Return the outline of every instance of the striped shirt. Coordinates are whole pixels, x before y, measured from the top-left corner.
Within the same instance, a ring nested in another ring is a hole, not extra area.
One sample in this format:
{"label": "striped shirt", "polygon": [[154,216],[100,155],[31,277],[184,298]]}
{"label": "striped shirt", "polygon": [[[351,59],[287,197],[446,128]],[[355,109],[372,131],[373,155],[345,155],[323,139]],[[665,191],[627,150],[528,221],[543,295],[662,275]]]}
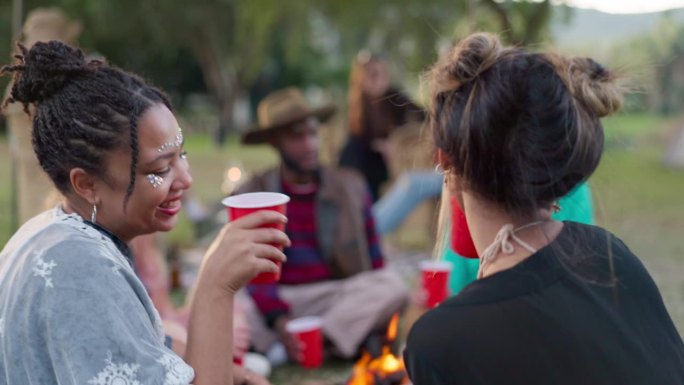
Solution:
{"label": "striped shirt", "polygon": [[[316,220],[316,201],[317,189],[314,185],[309,191],[300,191],[283,182],[282,191],[291,198],[287,208],[288,222],[286,228],[286,233],[290,238],[292,245],[284,250],[287,257],[287,262],[283,264],[279,283],[269,284],[249,285],[248,290],[254,299],[262,314],[266,317],[267,322],[271,327],[277,316],[289,313],[289,305],[278,297],[278,284],[293,285],[312,283],[333,279],[332,269],[326,261],[318,243]],[[365,199],[364,212],[365,224],[372,269],[382,268],[384,262],[380,248],[379,240],[375,232],[375,225],[371,210],[371,196],[369,192]]]}

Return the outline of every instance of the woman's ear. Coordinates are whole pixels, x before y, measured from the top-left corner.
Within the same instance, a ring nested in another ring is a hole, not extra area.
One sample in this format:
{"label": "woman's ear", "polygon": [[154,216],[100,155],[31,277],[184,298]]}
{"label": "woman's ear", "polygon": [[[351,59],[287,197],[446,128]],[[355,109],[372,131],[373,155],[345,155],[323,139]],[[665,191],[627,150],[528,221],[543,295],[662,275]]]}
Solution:
{"label": "woman's ear", "polygon": [[453,167],[446,153],[442,150],[438,149],[436,153],[436,157],[437,165],[443,170],[444,176],[445,187],[448,192],[453,196],[462,204],[462,197],[461,197],[463,189],[462,181],[459,175],[458,175],[453,171]]}
{"label": "woman's ear", "polygon": [[436,160],[438,165],[446,172],[450,169],[451,165],[451,164],[448,157],[444,152],[442,149],[437,149],[436,154]]}
{"label": "woman's ear", "polygon": [[81,168],[73,168],[70,172],[70,181],[73,189],[76,194],[92,204],[97,203],[97,198],[95,177],[90,174]]}

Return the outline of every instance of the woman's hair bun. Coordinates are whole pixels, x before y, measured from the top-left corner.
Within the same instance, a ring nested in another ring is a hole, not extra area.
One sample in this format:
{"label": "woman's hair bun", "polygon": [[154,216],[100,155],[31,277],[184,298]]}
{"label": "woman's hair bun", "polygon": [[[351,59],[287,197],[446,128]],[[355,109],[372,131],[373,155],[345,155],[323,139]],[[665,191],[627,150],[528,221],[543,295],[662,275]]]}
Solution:
{"label": "woman's hair bun", "polygon": [[14,81],[8,102],[15,101],[25,104],[32,103],[39,103],[61,90],[73,77],[91,70],[86,61],[83,53],[80,49],[72,47],[62,42],[54,40],[47,42],[37,42],[29,49],[19,43],[20,54],[14,56],[19,60],[16,64],[3,67],[0,73],[14,73]]}
{"label": "woman's hair bun", "polygon": [[432,88],[434,92],[438,93],[457,89],[462,85],[474,79],[496,62],[504,50],[499,40],[495,35],[487,33],[476,33],[465,38],[452,48],[433,68],[431,72]]}
{"label": "woman's hair bun", "polygon": [[582,58],[576,57],[569,60],[569,81],[573,96],[587,108],[600,118],[611,114],[617,111],[622,107],[624,95],[623,88],[617,83],[615,74],[595,61],[589,58]]}

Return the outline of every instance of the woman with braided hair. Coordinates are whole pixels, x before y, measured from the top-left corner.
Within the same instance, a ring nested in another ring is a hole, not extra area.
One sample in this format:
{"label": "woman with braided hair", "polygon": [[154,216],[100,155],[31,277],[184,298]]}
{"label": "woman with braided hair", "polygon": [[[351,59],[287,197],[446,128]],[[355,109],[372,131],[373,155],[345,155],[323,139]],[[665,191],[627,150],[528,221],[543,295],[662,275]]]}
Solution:
{"label": "woman with braided hair", "polygon": [[613,73],[591,59],[530,52],[522,48],[502,47],[496,36],[476,33],[459,42],[429,73],[432,91],[430,124],[449,193],[462,206],[480,261],[478,279],[417,321],[410,332],[404,357],[410,377],[416,385],[497,384],[553,385],[602,384],[684,384],[684,347],[653,280],[635,255],[614,235],[598,227],[550,218],[556,201],[587,179],[597,167],[603,150],[603,129],[599,119],[620,109],[623,95]]}
{"label": "woman with braided hair", "polygon": [[287,221],[285,217],[273,212],[259,212],[226,225],[205,255],[199,274],[189,322],[187,346],[182,359],[171,350],[162,331],[159,315],[132,267],[132,258],[127,243],[136,236],[173,229],[181,206],[181,198],[192,183],[182,134],[165,95],[134,75],[97,61],[86,61],[81,51],[58,41],[36,44],[28,50],[22,46],[17,64],[3,67],[2,72],[15,74],[9,101],[20,102],[33,116],[33,147],[40,164],[65,199],[58,206],[31,219],[15,233],[0,254],[0,382],[10,384],[200,384],[233,383],[259,383],[241,373],[232,373],[232,308],[236,291],[258,273],[278,269],[268,258],[284,260],[282,252],[272,245],[289,246],[288,236],[278,230],[258,228],[265,224]]}

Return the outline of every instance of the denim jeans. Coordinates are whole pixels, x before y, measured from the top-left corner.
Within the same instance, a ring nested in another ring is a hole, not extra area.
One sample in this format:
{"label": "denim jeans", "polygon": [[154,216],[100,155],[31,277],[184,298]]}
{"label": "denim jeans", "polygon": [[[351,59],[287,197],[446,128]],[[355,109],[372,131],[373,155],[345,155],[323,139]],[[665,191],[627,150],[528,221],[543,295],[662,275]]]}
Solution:
{"label": "denim jeans", "polygon": [[428,199],[439,197],[442,191],[443,179],[443,175],[439,174],[432,170],[415,170],[404,173],[399,178],[391,187],[372,207],[372,212],[375,220],[377,235],[382,236],[391,232],[404,222],[404,221],[419,204]]}

